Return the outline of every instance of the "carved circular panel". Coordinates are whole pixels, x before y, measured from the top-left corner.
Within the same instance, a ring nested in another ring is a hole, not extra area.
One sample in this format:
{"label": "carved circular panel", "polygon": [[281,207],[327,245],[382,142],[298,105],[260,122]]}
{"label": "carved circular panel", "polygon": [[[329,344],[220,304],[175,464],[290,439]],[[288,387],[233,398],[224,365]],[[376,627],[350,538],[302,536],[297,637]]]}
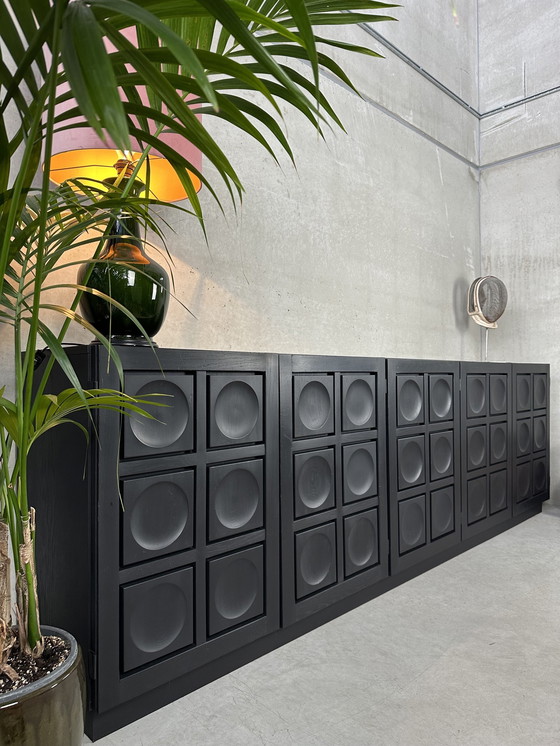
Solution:
{"label": "carved circular panel", "polygon": [[254,475],[246,469],[241,466],[227,474],[220,482],[216,489],[214,499],[214,506],[217,517],[221,524],[227,529],[236,530],[241,528],[250,522],[258,508],[260,497],[260,487]]}
{"label": "carved circular panel", "polygon": [[531,488],[531,463],[525,463],[517,466],[517,501],[519,502],[529,497]]}
{"label": "carved circular panel", "polygon": [[398,394],[398,404],[399,410],[402,420],[409,422],[415,422],[418,418],[422,410],[423,398],[423,394],[419,384],[415,379],[407,379],[402,386]]}
{"label": "carved circular panel", "polygon": [[309,586],[317,586],[324,582],[331,570],[332,565],[334,561],[334,548],[329,538],[323,533],[316,532],[307,537],[301,551],[299,565],[299,570],[302,577]]}
{"label": "carved circular panel", "polygon": [[531,441],[530,420],[519,420],[517,424],[517,434],[518,454],[526,454],[530,449]]}
{"label": "carved circular panel", "polygon": [[351,455],[346,466],[345,475],[345,479],[348,486],[353,495],[360,496],[364,496],[372,490],[376,477],[376,466],[372,454],[363,447],[354,451]]}
{"label": "carved circular panel", "polygon": [[178,485],[171,482],[162,481],[151,485],[140,494],[129,514],[130,530],[133,538],[138,545],[149,551],[160,551],[173,544],[183,532],[190,518],[188,497]]}
{"label": "carved circular panel", "polygon": [[451,466],[453,456],[451,443],[446,435],[442,435],[438,436],[434,436],[432,440],[432,457],[433,467],[437,474],[444,475],[448,472]]}
{"label": "carved circular panel", "polygon": [[431,403],[432,409],[438,419],[445,419],[450,418],[452,406],[452,393],[449,378],[438,378],[433,387],[431,393]]}
{"label": "carved circular panel", "polygon": [[432,493],[431,506],[432,539],[442,536],[453,530],[454,526],[454,503],[453,488],[449,487]]}
{"label": "carved circular panel", "polygon": [[317,510],[325,503],[331,491],[332,481],[333,477],[331,467],[327,460],[323,456],[315,455],[305,461],[299,473],[297,484],[297,494],[302,503],[308,508],[312,510]]}
{"label": "carved circular panel", "polygon": [[507,397],[507,391],[505,379],[501,376],[495,375],[491,375],[490,380],[490,393],[492,412],[495,413],[502,413],[506,411]]}
{"label": "carved circular panel", "polygon": [[547,473],[546,466],[544,461],[539,460],[534,462],[533,469],[533,490],[535,495],[542,492],[546,489],[547,479]]}
{"label": "carved circular panel", "polygon": [[260,582],[259,573],[253,562],[245,557],[241,557],[220,570],[220,575],[216,583],[214,591],[214,604],[218,612],[224,619],[235,620],[245,615],[251,608],[258,596]]}
{"label": "carved circular panel", "polygon": [[400,530],[401,543],[406,548],[411,548],[421,543],[424,543],[425,535],[425,513],[423,501],[414,499],[401,502],[399,506]]}
{"label": "carved circular panel", "polygon": [[424,470],[424,453],[418,441],[410,439],[405,442],[402,447],[399,454],[399,470],[402,478],[407,484],[414,485],[421,477]]}
{"label": "carved circular panel", "polygon": [[504,460],[506,457],[507,442],[506,429],[506,424],[498,424],[491,427],[491,454],[493,462],[498,462]]}
{"label": "carved circular panel", "polygon": [[505,470],[491,474],[490,481],[490,501],[491,513],[495,513],[505,508],[507,503],[507,478]]}
{"label": "carved circular panel", "polygon": [[486,516],[487,503],[486,486],[486,478],[478,478],[468,482],[468,518],[470,524]]}
{"label": "carved circular panel", "polygon": [[486,405],[486,387],[483,379],[469,376],[467,379],[467,403],[470,410],[474,415],[479,415],[483,413]]}
{"label": "carved circular panel", "polygon": [[188,617],[188,603],[181,589],[175,584],[162,582],[153,585],[149,592],[143,597],[141,603],[137,603],[131,611],[129,623],[129,632],[132,643],[141,651],[152,654],[164,650],[170,646],[182,632]]}
{"label": "carved circular panel", "polygon": [[257,423],[259,414],[259,403],[257,395],[251,386],[243,381],[232,381],[222,388],[217,397],[214,410],[214,415],[217,428],[225,437],[231,440],[241,440],[248,437]]}
{"label": "carved circular panel", "polygon": [[325,386],[319,381],[311,381],[305,385],[300,394],[297,411],[299,418],[303,424],[308,430],[313,431],[320,430],[328,420],[331,408],[331,398],[329,393]]}
{"label": "carved circular panel", "polygon": [[530,384],[530,375],[517,375],[517,411],[523,411],[531,409]]}
{"label": "carved circular panel", "polygon": [[546,446],[547,439],[547,435],[546,418],[535,418],[533,422],[533,426],[534,450],[543,450]]}
{"label": "carved circular panel", "polygon": [[377,557],[377,529],[369,518],[363,517],[358,517],[352,524],[347,539],[347,549],[350,560],[357,567],[361,567],[367,565],[371,560],[373,556]]}
{"label": "carved circular panel", "polygon": [[135,437],[143,444],[149,447],[159,449],[169,447],[179,439],[186,429],[190,416],[189,405],[184,393],[177,385],[164,379],[158,379],[144,385],[136,392],[135,396],[140,397],[150,394],[163,394],[164,396],[153,398],[156,403],[163,406],[152,407],[150,412],[155,419],[151,419],[134,415],[130,419],[130,427]]}
{"label": "carved circular panel", "polygon": [[547,394],[546,375],[537,375],[534,379],[534,403],[535,409],[540,409],[546,407],[547,399]]}
{"label": "carved circular panel", "polygon": [[486,444],[485,431],[478,429],[470,429],[468,433],[468,456],[470,467],[478,467],[485,463],[486,455]]}
{"label": "carved circular panel", "polygon": [[373,392],[369,385],[362,379],[356,379],[349,385],[344,402],[344,410],[347,418],[351,424],[358,428],[363,427],[371,420],[374,410],[375,405]]}

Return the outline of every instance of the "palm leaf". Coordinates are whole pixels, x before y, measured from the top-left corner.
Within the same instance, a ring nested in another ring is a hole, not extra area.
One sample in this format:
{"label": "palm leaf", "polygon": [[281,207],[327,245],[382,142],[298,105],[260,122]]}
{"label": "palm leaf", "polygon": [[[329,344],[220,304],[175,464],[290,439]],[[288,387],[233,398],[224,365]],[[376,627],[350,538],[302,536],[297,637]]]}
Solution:
{"label": "palm leaf", "polygon": [[121,13],[129,19],[145,27],[160,39],[174,55],[177,61],[185,70],[188,75],[192,75],[201,87],[208,99],[213,105],[217,105],[212,87],[194,51],[168,26],[164,24],[152,13],[127,0],[89,0],[93,9],[99,8],[111,11],[116,14]]}
{"label": "palm leaf", "polygon": [[131,150],[129,133],[123,105],[118,92],[115,75],[104,44],[102,35],[94,14],[90,7],[80,0],[76,0],[68,5],[62,32],[62,60],[73,93],[86,118],[101,138],[105,139],[105,129],[117,148],[124,150]]}
{"label": "palm leaf", "polygon": [[[21,10],[17,15],[17,23],[5,3],[0,3],[0,26],[2,29],[2,40],[8,51],[12,59],[18,64],[26,56],[26,47],[22,40],[20,30],[23,27],[28,28],[28,9],[24,2]],[[37,83],[32,71],[28,66],[25,70],[23,78],[31,96],[37,95],[38,89]]]}
{"label": "palm leaf", "polygon": [[157,419],[143,407],[166,406],[165,402],[157,401],[158,398],[165,398],[166,394],[150,394],[140,397],[132,397],[120,391],[109,389],[86,389],[82,391],[83,399],[74,388],[65,390],[56,395],[43,395],[38,398],[36,413],[31,425],[29,448],[41,436],[54,427],[64,424],[71,424],[77,426],[89,439],[89,432],[82,424],[75,419],[75,415],[83,411],[91,412],[97,410],[111,411],[120,414],[133,414],[150,419]]}

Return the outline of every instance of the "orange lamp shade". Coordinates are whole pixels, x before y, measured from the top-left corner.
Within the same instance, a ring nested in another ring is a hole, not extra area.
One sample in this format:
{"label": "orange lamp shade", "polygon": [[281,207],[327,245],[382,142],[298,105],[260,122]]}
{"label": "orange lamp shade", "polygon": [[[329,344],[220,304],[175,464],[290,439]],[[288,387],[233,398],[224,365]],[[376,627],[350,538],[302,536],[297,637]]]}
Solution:
{"label": "orange lamp shade", "polygon": [[[116,161],[123,157],[123,153],[102,141],[92,128],[82,126],[77,128],[56,133],[53,138],[53,146],[49,169],[49,174],[52,181],[59,184],[69,179],[94,180],[98,182],[116,175],[114,165]],[[172,166],[162,154],[153,147],[148,156],[150,169],[149,176],[150,197],[166,202],[175,202],[186,198],[187,194],[184,187]],[[189,161],[197,170],[201,169],[202,153],[187,140],[175,134],[163,133],[158,138]],[[142,149],[139,143],[133,141],[133,148],[138,148],[126,154],[126,158],[134,162],[140,157]],[[201,183],[199,177],[191,171],[186,171],[196,191],[200,191]],[[142,182],[147,183],[147,167],[144,161],[137,176]]]}
{"label": "orange lamp shade", "polygon": [[[132,138],[132,151],[125,154],[103,141],[91,127],[85,125],[85,120],[81,115],[66,122],[66,126],[76,124],[75,128],[67,128],[62,131],[54,133],[50,163],[45,165],[53,182],[60,184],[69,179],[92,180],[99,182],[116,175],[114,164],[123,157],[133,162],[139,159],[144,147]],[[161,152],[152,146],[148,156],[149,164],[149,197],[166,202],[176,202],[184,199],[188,196],[184,187],[174,169]],[[197,171],[201,172],[202,158],[201,151],[185,138],[177,134],[164,132],[157,136],[158,141],[163,143],[185,158]],[[55,109],[55,116],[74,108],[76,104],[74,98],[58,103]],[[123,34],[133,45],[137,43],[136,31],[134,27],[123,30]],[[185,169],[197,193],[201,187],[200,178],[190,170]],[[145,160],[136,177],[144,183],[148,183],[147,167]],[[148,106],[148,97],[145,87],[138,86],[137,91],[144,104]],[[57,96],[70,90],[66,83],[57,87]],[[149,122],[151,135],[156,135],[157,126],[154,122]],[[111,52],[116,50],[110,43],[106,42],[107,49]]]}

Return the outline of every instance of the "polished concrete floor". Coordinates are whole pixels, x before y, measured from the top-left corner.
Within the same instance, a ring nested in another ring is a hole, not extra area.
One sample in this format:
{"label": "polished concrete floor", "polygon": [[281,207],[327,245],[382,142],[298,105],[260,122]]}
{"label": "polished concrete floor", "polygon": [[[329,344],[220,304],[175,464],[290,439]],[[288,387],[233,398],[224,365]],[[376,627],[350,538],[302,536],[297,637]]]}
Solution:
{"label": "polished concrete floor", "polygon": [[456,743],[472,746],[559,746],[560,738],[560,508],[547,508],[545,513],[534,518],[163,709],[97,742],[100,746],[250,746],[257,744],[312,746],[449,746]]}

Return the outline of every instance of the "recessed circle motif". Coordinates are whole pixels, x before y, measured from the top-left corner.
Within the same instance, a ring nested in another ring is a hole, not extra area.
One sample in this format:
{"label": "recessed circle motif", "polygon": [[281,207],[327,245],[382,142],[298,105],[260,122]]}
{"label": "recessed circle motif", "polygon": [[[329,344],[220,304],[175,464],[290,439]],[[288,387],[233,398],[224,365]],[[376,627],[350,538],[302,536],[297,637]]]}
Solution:
{"label": "recessed circle motif", "polygon": [[259,403],[257,395],[251,386],[243,381],[234,381],[224,385],[217,397],[214,410],[215,422],[220,432],[227,438],[233,440],[240,440],[249,436],[257,423],[259,412]]}
{"label": "recessed circle motif", "polygon": [[417,501],[407,505],[401,505],[402,512],[401,515],[401,536],[405,544],[410,547],[416,545],[421,539],[424,534],[425,527],[424,522],[425,518],[423,509]]}
{"label": "recessed circle motif", "polygon": [[534,379],[534,391],[535,407],[540,408],[544,407],[546,403],[546,385],[545,378],[539,376]]}
{"label": "recessed circle motif", "polygon": [[507,393],[505,381],[502,377],[491,377],[491,398],[493,410],[496,412],[504,412],[506,408],[506,399]]}
{"label": "recessed circle motif", "polygon": [[361,517],[353,522],[348,537],[348,554],[351,561],[357,568],[366,565],[377,551],[377,532],[375,527],[369,519]]}
{"label": "recessed circle motif", "polygon": [[529,494],[531,485],[530,464],[524,464],[517,469],[517,479],[518,495],[519,499],[525,499]]}
{"label": "recessed circle motif", "polygon": [[328,576],[333,562],[334,552],[331,542],[325,534],[319,533],[315,533],[307,538],[301,552],[300,559],[300,572],[302,577],[307,584],[311,586],[315,586],[321,584]]}
{"label": "recessed circle motif", "polygon": [[168,447],[177,441],[185,431],[190,417],[189,405],[184,393],[176,384],[164,379],[160,379],[147,383],[136,392],[135,396],[140,397],[150,394],[162,394],[166,396],[152,397],[159,406],[148,409],[155,419],[132,415],[130,419],[130,426],[133,433],[140,442],[149,447],[158,449]]}
{"label": "recessed circle motif", "polygon": [[534,492],[538,493],[544,490],[546,486],[546,467],[543,461],[538,461],[534,463]]}
{"label": "recessed circle motif", "polygon": [[468,447],[469,449],[469,457],[470,463],[474,466],[478,466],[483,463],[486,453],[486,445],[485,438],[482,431],[478,430],[474,430],[469,433]]}
{"label": "recessed circle motif", "polygon": [[441,419],[447,418],[450,414],[452,405],[452,394],[449,380],[445,378],[439,378],[436,382],[432,389],[431,400],[432,409],[436,416]]}
{"label": "recessed circle motif", "polygon": [[416,380],[412,379],[407,379],[401,388],[399,394],[399,410],[403,419],[409,422],[416,421],[421,412],[423,397],[421,389]]}
{"label": "recessed circle motif", "polygon": [[518,444],[518,448],[521,453],[525,453],[529,450],[530,444],[530,430],[528,421],[524,420],[518,422],[517,434]]}
{"label": "recessed circle motif", "polygon": [[423,471],[424,465],[424,455],[422,449],[417,441],[408,441],[404,446],[400,454],[399,463],[400,472],[403,478],[407,483],[412,484],[416,482],[420,477]]}
{"label": "recessed circle motif", "polygon": [[500,472],[493,475],[491,479],[491,504],[493,512],[495,512],[505,507],[507,494],[507,481],[505,472]]}
{"label": "recessed circle motif", "polygon": [[133,643],[138,649],[147,653],[155,653],[164,650],[173,643],[182,631],[188,618],[188,607],[186,598],[180,588],[173,584],[163,582],[156,585],[136,604],[131,613],[130,620],[130,635]]}
{"label": "recessed circle motif", "polygon": [[506,436],[505,427],[501,426],[496,426],[493,430],[491,435],[492,439],[491,447],[492,449],[492,456],[495,461],[499,461],[504,459],[506,454]]}
{"label": "recessed circle motif", "polygon": [[469,485],[468,495],[469,507],[469,514],[475,518],[480,518],[486,513],[486,485],[485,481],[481,479]]}
{"label": "recessed circle motif", "polygon": [[374,400],[373,393],[369,385],[362,379],[355,379],[347,389],[344,405],[347,418],[355,427],[362,427],[370,421],[374,411]]}
{"label": "recessed circle motif", "polygon": [[517,382],[517,404],[518,410],[525,410],[530,408],[530,389],[529,380],[527,376],[519,376]]}
{"label": "recessed circle motif", "polygon": [[315,510],[322,506],[327,499],[331,491],[332,479],[332,474],[331,467],[327,460],[322,456],[316,455],[305,461],[299,473],[297,484],[297,492],[300,500],[307,508]]}
{"label": "recessed circle motif", "polygon": [[326,423],[331,410],[331,398],[329,393],[324,385],[318,381],[311,381],[305,385],[301,391],[298,403],[297,413],[301,422],[308,430],[313,431],[320,430]]}
{"label": "recessed circle motif", "polygon": [[447,437],[444,436],[436,437],[432,449],[433,466],[437,473],[444,474],[449,470],[452,460],[452,450],[451,445]]}
{"label": "recessed circle motif", "polygon": [[534,419],[534,444],[536,450],[541,450],[545,447],[546,443],[546,425],[544,419]]}
{"label": "recessed circle motif", "polygon": [[164,481],[147,487],[138,497],[130,513],[130,530],[134,539],[138,545],[149,551],[160,551],[170,546],[177,540],[184,530],[189,519],[189,503],[187,495],[178,485],[171,482]]}
{"label": "recessed circle motif", "polygon": [[437,493],[432,501],[432,523],[435,535],[440,536],[450,531],[453,526],[453,516],[454,512],[453,495],[451,491],[445,490]]}
{"label": "recessed circle motif", "polygon": [[214,498],[214,508],[218,519],[225,528],[232,530],[242,528],[252,519],[259,505],[260,492],[259,485],[254,475],[245,468],[239,467],[228,473],[221,481],[216,490]]}
{"label": "recessed circle motif", "polygon": [[354,451],[351,455],[346,466],[345,479],[349,489],[355,495],[359,496],[367,494],[374,483],[376,473],[374,460],[370,452],[362,448]]}
{"label": "recessed circle motif", "polygon": [[468,401],[470,409],[474,414],[480,414],[484,409],[486,401],[486,392],[484,382],[479,378],[468,379]]}
{"label": "recessed circle motif", "polygon": [[259,587],[259,574],[254,564],[244,557],[234,561],[222,570],[214,590],[214,601],[217,611],[223,618],[232,620],[241,617],[247,613],[257,598]]}

